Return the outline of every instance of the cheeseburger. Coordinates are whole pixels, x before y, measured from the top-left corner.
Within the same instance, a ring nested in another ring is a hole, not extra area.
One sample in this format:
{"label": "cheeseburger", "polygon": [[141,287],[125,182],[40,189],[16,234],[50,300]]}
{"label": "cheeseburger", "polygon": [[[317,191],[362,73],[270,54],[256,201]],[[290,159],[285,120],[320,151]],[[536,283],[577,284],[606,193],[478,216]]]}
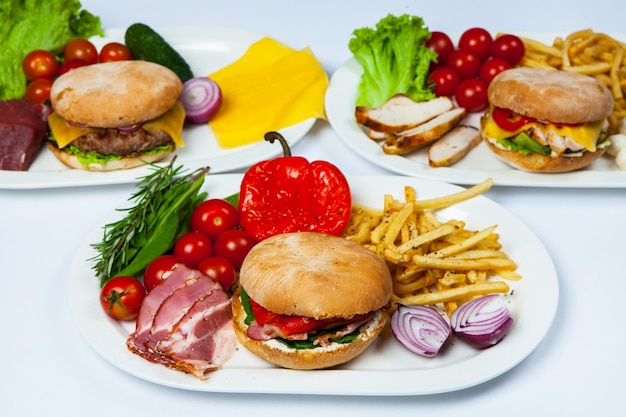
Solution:
{"label": "cheeseburger", "polygon": [[531,172],[555,173],[573,171],[587,166],[600,157],[608,144],[608,117],[612,112],[614,103],[611,93],[602,83],[591,77],[573,72],[526,68],[515,68],[503,72],[494,78],[488,88],[489,109],[481,120],[482,135],[490,150],[507,163],[515,168]]}
{"label": "cheeseburger", "polygon": [[392,282],[386,263],[377,255],[360,245],[340,237],[311,232],[299,232],[276,235],[260,242],[249,252],[240,270],[239,286],[232,299],[234,329],[240,343],[257,356],[275,365],[293,369],[318,369],[332,367],[349,361],[361,354],[379,335],[388,318],[386,308],[390,302]]}
{"label": "cheeseburger", "polygon": [[137,60],[101,63],[77,68],[57,78],[52,86],[50,96],[53,113],[48,119],[51,135],[48,147],[60,161],[72,168],[99,171],[106,171],[130,168],[149,162],[159,161],[183,144],[181,135],[185,117],[185,111],[178,99],[182,91],[182,83],[174,72],[158,64]]}

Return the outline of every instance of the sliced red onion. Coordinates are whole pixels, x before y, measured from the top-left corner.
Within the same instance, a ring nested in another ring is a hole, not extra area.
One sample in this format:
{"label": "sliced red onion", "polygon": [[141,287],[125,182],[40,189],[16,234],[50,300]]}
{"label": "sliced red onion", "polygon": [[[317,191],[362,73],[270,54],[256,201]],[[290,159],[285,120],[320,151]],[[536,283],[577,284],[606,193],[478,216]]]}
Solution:
{"label": "sliced red onion", "polygon": [[132,125],[118,128],[116,129],[123,132],[130,132],[128,133],[134,132],[138,130],[142,127],[142,124],[140,123]]}
{"label": "sliced red onion", "polygon": [[486,348],[494,345],[504,338],[513,323],[513,319],[502,297],[497,294],[491,294],[477,298],[461,305],[453,312],[450,318],[450,324],[454,333],[458,336],[477,348]]}
{"label": "sliced red onion", "polygon": [[186,119],[193,123],[206,123],[218,110],[221,105],[222,99],[221,91],[219,85],[214,81],[207,77],[194,77],[185,82],[183,86],[183,90],[181,96],[181,102],[186,112]]}
{"label": "sliced red onion", "polygon": [[449,324],[433,307],[418,305],[407,306],[405,305],[398,305],[396,310],[391,317],[391,328],[395,338],[404,346],[411,351],[416,354],[428,357],[433,357],[437,355],[441,348],[448,338],[451,332]]}

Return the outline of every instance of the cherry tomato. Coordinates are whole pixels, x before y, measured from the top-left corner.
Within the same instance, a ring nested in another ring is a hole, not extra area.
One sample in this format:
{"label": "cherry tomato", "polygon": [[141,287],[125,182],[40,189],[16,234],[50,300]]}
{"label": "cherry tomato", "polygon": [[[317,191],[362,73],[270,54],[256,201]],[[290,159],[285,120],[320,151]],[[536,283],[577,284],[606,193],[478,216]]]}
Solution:
{"label": "cherry tomato", "polygon": [[510,110],[498,107],[494,107],[491,112],[493,120],[499,127],[503,129],[511,132],[516,131],[526,125],[537,121],[535,119],[523,116]]}
{"label": "cherry tomato", "polygon": [[224,258],[231,262],[237,271],[239,270],[244,259],[250,250],[257,243],[250,233],[244,230],[238,229],[232,229],[224,232],[218,237],[214,244],[214,255]]}
{"label": "cherry tomato", "polygon": [[132,59],[132,55],[129,48],[125,45],[121,43],[117,42],[110,42],[103,46],[100,52],[99,57],[99,62],[106,62],[117,61],[130,60]]}
{"label": "cherry tomato", "polygon": [[482,110],[488,106],[487,88],[484,82],[476,78],[470,78],[460,82],[455,93],[455,98],[458,105],[465,108],[469,112],[477,112]]}
{"label": "cherry tomato", "polygon": [[458,49],[451,52],[446,61],[446,66],[455,70],[458,74],[461,80],[478,76],[481,65],[481,61],[474,53],[464,50]]}
{"label": "cherry tomato", "polygon": [[74,59],[69,61],[65,61],[60,65],[59,75],[62,75],[74,69],[84,66],[88,65],[89,64],[85,61],[78,59]]}
{"label": "cherry tomato", "polygon": [[464,50],[474,53],[482,62],[489,57],[491,52],[490,51],[493,39],[490,33],[482,28],[477,27],[466,30],[459,39],[458,48]]}
{"label": "cherry tomato", "polygon": [[503,71],[511,68],[511,66],[506,60],[499,58],[488,58],[483,64],[479,72],[479,79],[481,80],[488,86],[496,75]]}
{"label": "cherry tomato", "polygon": [[189,267],[196,269],[201,261],[213,255],[213,243],[209,237],[197,231],[192,231],[183,235],[175,242],[174,249],[174,255]]}
{"label": "cherry tomato", "polygon": [[53,80],[58,76],[59,68],[59,64],[56,57],[51,52],[44,50],[34,50],[27,54],[22,63],[22,68],[27,80],[31,81],[36,79],[43,78]]}
{"label": "cherry tomato", "polygon": [[39,78],[41,79],[36,79],[29,83],[26,89],[25,94],[25,100],[34,103],[42,104],[50,99],[50,92],[53,81],[45,78]]}
{"label": "cherry tomato", "polygon": [[459,75],[454,69],[447,67],[438,67],[429,75],[429,81],[435,84],[434,93],[438,96],[453,96],[460,81]]}
{"label": "cherry tomato", "polygon": [[232,263],[223,257],[210,257],[205,259],[199,264],[198,269],[200,271],[211,278],[220,283],[220,284],[224,290],[228,290],[235,282],[236,278],[236,271]]}
{"label": "cherry tomato", "polygon": [[222,199],[209,199],[199,204],[193,211],[190,218],[191,228],[204,234],[214,240],[225,230],[232,229],[239,225],[239,213],[236,207],[227,201]]}
{"label": "cherry tomato", "polygon": [[143,281],[145,289],[149,292],[157,285],[165,279],[164,274],[172,270],[175,264],[182,262],[175,256],[173,255],[162,255],[150,262],[146,268],[143,275]]}
{"label": "cherry tomato", "polygon": [[110,317],[120,320],[131,320],[137,317],[146,294],[146,292],[140,281],[133,277],[129,276],[118,276],[107,281],[100,291],[100,302],[103,309]]}
{"label": "cherry tomato", "polygon": [[446,61],[449,55],[454,49],[454,45],[452,41],[448,35],[442,32],[436,31],[432,31],[429,40],[425,42],[426,47],[430,49],[438,54],[438,66],[443,65]]}
{"label": "cherry tomato", "polygon": [[98,60],[98,53],[96,47],[89,40],[78,38],[80,39],[75,39],[67,43],[64,49],[64,61],[70,61],[75,59],[79,59],[85,61],[88,65],[95,64]]}
{"label": "cherry tomato", "polygon": [[518,65],[525,53],[525,46],[522,40],[517,36],[509,34],[504,34],[494,40],[491,49],[491,53],[492,57],[505,59],[511,66]]}

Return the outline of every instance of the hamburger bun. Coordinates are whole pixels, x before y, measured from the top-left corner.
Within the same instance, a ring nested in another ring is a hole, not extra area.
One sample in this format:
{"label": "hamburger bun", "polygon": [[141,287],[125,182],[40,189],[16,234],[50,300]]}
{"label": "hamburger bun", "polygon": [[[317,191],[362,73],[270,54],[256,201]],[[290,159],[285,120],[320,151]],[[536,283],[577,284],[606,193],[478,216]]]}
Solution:
{"label": "hamburger bun", "polygon": [[68,121],[80,125],[103,128],[119,128],[149,121],[162,115],[174,105],[182,91],[182,83],[174,72],[163,66],[146,61],[132,60],[102,63],[80,67],[64,74],[54,81],[50,94],[51,104],[55,112]]}
{"label": "hamburger bun", "polygon": [[493,79],[488,88],[488,100],[491,105],[502,108],[511,110],[519,114],[537,119],[556,123],[575,124],[592,122],[608,118],[613,109],[613,99],[610,91],[600,82],[592,77],[572,72],[529,68],[516,68],[501,72]]}
{"label": "hamburger bun", "polygon": [[[501,160],[514,168],[528,172],[547,173],[561,173],[582,169],[601,157],[605,148],[595,147],[597,140],[607,131],[601,126],[609,124],[605,120],[612,113],[614,104],[612,95],[606,86],[592,77],[572,72],[531,68],[514,68],[502,72],[495,77],[488,87],[488,97],[490,108],[481,119],[481,133],[488,148]],[[502,148],[496,144],[496,138],[488,137],[486,123],[494,124],[490,112],[495,106],[538,121],[535,126],[543,125],[540,129],[545,136],[544,128],[553,124],[572,125],[570,141],[579,145],[582,151],[570,153],[553,151],[550,156],[532,152],[527,154]],[[586,127],[595,124],[597,134],[592,147],[583,148],[582,143],[577,140],[576,126]]]}
{"label": "hamburger bun", "polygon": [[315,232],[298,232],[275,235],[258,243],[247,255],[240,269],[239,283],[251,299],[273,313],[314,318],[320,320],[335,318],[350,319],[358,315],[373,313],[372,319],[361,326],[361,333],[358,340],[345,344],[333,343],[329,346],[310,349],[292,349],[276,340],[253,340],[247,336],[248,327],[243,321],[245,317],[238,292],[233,298],[233,321],[236,334],[242,345],[261,358],[279,366],[294,369],[321,369],[345,363],[362,353],[379,335],[388,318],[386,310],[391,297],[392,279],[385,261],[372,252],[360,245],[340,237]]}

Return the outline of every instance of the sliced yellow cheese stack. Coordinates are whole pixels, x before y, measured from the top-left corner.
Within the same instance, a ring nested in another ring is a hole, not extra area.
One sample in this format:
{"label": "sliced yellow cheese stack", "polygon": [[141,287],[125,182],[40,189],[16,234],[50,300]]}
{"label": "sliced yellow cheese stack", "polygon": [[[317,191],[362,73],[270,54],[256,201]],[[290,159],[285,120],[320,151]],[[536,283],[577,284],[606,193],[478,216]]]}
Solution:
{"label": "sliced yellow cheese stack", "polygon": [[[158,118],[143,124],[142,128],[146,130],[160,130],[168,133],[174,142],[179,147],[184,147],[184,142],[182,136],[182,129],[184,124],[185,114],[184,108],[180,102],[176,102],[174,106],[163,115]],[[58,148],[63,148],[79,137],[84,135],[92,131],[98,132],[103,130],[98,128],[82,127],[71,125],[54,111],[48,118],[48,123],[52,135],[57,143]]]}
{"label": "sliced yellow cheese stack", "polygon": [[218,112],[209,123],[219,145],[224,148],[232,148],[263,140],[264,134],[269,131],[274,131],[297,124],[310,118],[325,118],[324,105],[324,97],[328,84],[328,77],[321,65],[309,48],[297,51],[266,36],[253,44],[239,60],[208,76],[219,85],[222,93],[222,103]]}
{"label": "sliced yellow cheese stack", "polygon": [[557,134],[563,137],[569,137],[592,152],[596,151],[597,140],[602,129],[603,120],[579,125],[561,125],[534,123],[527,124],[512,132],[500,128],[490,116],[485,121],[482,127],[485,137],[496,139],[508,138],[516,135],[520,132],[533,126],[537,126],[542,129],[552,130]]}

